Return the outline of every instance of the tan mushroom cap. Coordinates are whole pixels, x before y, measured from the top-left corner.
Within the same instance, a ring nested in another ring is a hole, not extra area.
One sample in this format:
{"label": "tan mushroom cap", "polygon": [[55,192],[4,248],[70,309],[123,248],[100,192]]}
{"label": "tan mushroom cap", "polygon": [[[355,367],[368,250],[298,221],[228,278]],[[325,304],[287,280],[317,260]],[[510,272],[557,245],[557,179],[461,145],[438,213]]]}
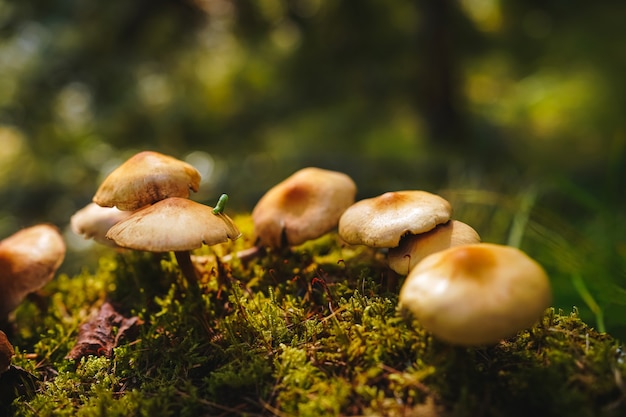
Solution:
{"label": "tan mushroom cap", "polygon": [[401,237],[408,233],[419,234],[433,229],[439,224],[449,222],[452,212],[451,204],[441,196],[424,191],[404,191],[388,192],[378,196],[358,201],[344,212],[339,221],[339,235],[349,244],[391,248],[398,246]]}
{"label": "tan mushroom cap", "polygon": [[108,230],[114,225],[130,216],[134,212],[120,210],[115,207],[104,207],[100,206],[95,203],[90,203],[71,216],[70,223],[71,230],[76,234],[82,236],[86,239],[92,239],[99,243],[110,246],[117,246],[113,241],[105,237]]}
{"label": "tan mushroom cap", "polygon": [[189,190],[198,191],[200,182],[200,174],[194,167],[187,163],[173,157],[150,151],[143,151],[130,158],[107,176],[98,189],[92,201],[103,207],[116,207],[121,210],[131,211],[170,197],[181,197],[188,198],[190,194]]}
{"label": "tan mushroom cap", "polygon": [[432,254],[425,258],[411,270],[400,292],[400,305],[411,312],[423,327],[442,340],[459,345],[481,345],[495,343],[501,339],[515,335],[518,331],[531,327],[542,315],[551,302],[551,292],[549,280],[543,268],[526,254],[517,248],[494,244],[482,243],[454,247]]}
{"label": "tan mushroom cap", "polygon": [[403,275],[407,275],[412,268],[428,255],[452,247],[462,245],[480,243],[481,240],[479,234],[470,226],[458,220],[451,220],[448,222],[437,226],[433,229],[427,232],[415,235],[412,234],[404,236],[400,241],[399,246],[389,249],[387,258],[389,267],[397,273]]}
{"label": "tan mushroom cap", "polygon": [[238,238],[241,234],[230,217],[222,213],[213,215],[213,208],[185,198],[172,197],[158,202],[135,212],[126,219],[111,227],[105,236],[113,241],[119,246],[132,249],[156,252],[181,251],[186,251],[199,248],[204,244],[210,246]]}
{"label": "tan mushroom cap", "polygon": [[23,229],[0,241],[0,317],[7,315],[19,305],[27,294],[38,290],[51,280],[64,259],[66,251],[66,246],[61,235],[55,225],[41,224]]}
{"label": "tan mushroom cap", "polygon": [[14,348],[9,341],[5,333],[0,330],[0,374],[6,371],[9,367],[11,363],[12,358],[15,354]]}
{"label": "tan mushroom cap", "polygon": [[269,190],[258,202],[252,212],[252,217],[256,234],[261,245],[277,248],[282,247],[284,237],[288,245],[294,246],[319,237],[336,227],[340,216],[354,202],[356,194],[356,186],[353,180],[347,175],[343,173],[314,167],[307,167],[296,172]]}

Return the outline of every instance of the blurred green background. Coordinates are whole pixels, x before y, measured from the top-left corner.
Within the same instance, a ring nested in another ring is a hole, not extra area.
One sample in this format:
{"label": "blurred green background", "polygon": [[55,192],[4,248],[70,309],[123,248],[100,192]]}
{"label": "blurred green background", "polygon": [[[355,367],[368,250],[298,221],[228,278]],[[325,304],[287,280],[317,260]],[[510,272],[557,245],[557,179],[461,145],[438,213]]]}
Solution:
{"label": "blurred green background", "polygon": [[0,238],[37,222],[52,222],[64,230],[71,249],[63,269],[71,274],[90,262],[89,255],[104,249],[79,241],[67,230],[69,216],[89,202],[99,183],[114,167],[139,150],[152,149],[189,161],[204,174],[200,192],[192,198],[212,205],[223,191],[230,195],[230,212],[248,212],[267,189],[299,168],[311,165],[343,171],[355,178],[361,199],[387,191],[413,188],[439,192],[454,204],[455,217],[473,225],[486,241],[517,245],[544,264],[555,286],[555,305],[568,311],[577,305],[588,322],[626,338],[626,46],[625,1],[417,0],[258,0],[16,1],[0,0]]}

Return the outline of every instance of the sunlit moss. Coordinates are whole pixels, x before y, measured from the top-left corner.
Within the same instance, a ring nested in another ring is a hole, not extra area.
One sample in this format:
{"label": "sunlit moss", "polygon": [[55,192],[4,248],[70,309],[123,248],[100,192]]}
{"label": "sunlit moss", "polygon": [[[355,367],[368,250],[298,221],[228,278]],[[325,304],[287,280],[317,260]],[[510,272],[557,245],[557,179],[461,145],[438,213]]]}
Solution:
{"label": "sunlit moss", "polygon": [[[270,252],[245,263],[220,261],[227,248],[200,250],[197,256],[212,257],[198,292],[188,287],[171,256],[159,257],[144,253],[120,252],[102,258],[96,271],[85,271],[73,277],[60,276],[46,288],[48,297],[37,305],[28,301],[17,311],[13,341],[18,353],[13,363],[38,377],[37,391],[17,398],[10,409],[19,416],[260,415],[421,415],[531,415],[618,415],[626,410],[625,364],[619,341],[588,328],[575,311],[568,314],[550,309],[536,326],[494,346],[465,348],[451,346],[432,338],[413,318],[397,309],[397,288],[383,282],[387,272],[383,259],[370,249],[341,247],[335,235],[331,234],[288,251]],[[143,322],[135,336],[122,338],[111,358],[89,356],[76,362],[65,358],[76,340],[78,328],[106,300],[112,302],[122,315],[138,315]],[[240,250],[252,242],[234,242],[229,250]]]}

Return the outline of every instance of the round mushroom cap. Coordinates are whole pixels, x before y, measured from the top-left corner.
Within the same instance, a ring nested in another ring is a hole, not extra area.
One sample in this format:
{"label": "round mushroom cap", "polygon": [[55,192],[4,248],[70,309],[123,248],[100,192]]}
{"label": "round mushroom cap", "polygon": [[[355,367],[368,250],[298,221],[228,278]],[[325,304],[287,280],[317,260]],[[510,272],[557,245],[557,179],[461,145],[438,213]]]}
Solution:
{"label": "round mushroom cap", "polygon": [[103,207],[116,207],[121,210],[131,211],[170,197],[181,197],[188,198],[191,190],[197,193],[200,182],[200,173],[191,165],[173,157],[150,151],[143,151],[130,158],[107,176],[98,189],[92,201]]}
{"label": "round mushroom cap", "polygon": [[540,265],[519,249],[502,245],[482,243],[454,247],[429,255],[411,270],[400,292],[400,305],[411,312],[423,327],[442,340],[454,344],[471,346],[495,343],[501,339],[515,335],[518,331],[531,327],[542,315],[551,302],[551,291],[548,277]]}
{"label": "round mushroom cap", "polygon": [[343,240],[350,244],[389,248],[398,246],[401,238],[408,233],[415,234],[423,233],[433,229],[438,225],[450,221],[452,210],[450,203],[440,196],[424,191],[414,190],[416,191],[404,191],[388,192],[378,196],[358,201],[344,212],[339,221],[339,234]]}
{"label": "round mushroom cap", "polygon": [[0,241],[0,317],[4,317],[18,306],[26,295],[39,289],[51,280],[64,259],[66,251],[66,246],[59,231],[55,226],[47,224],[41,224],[23,229]]}
{"label": "round mushroom cap", "polygon": [[258,202],[251,213],[257,237],[261,245],[277,248],[287,245],[294,246],[319,237],[336,227],[340,216],[354,202],[356,194],[356,186],[353,180],[347,175],[343,173],[314,167],[307,167],[296,172],[269,190]]}
{"label": "round mushroom cap", "polygon": [[156,252],[185,251],[199,248],[204,244],[209,246],[239,238],[241,234],[230,217],[222,213],[214,214],[211,207],[185,198],[173,197],[158,202],[135,212],[127,218],[111,227],[105,237],[114,241],[118,246],[132,249]]}
{"label": "round mushroom cap", "polygon": [[95,203],[90,203],[71,216],[70,223],[71,230],[76,234],[82,236],[86,239],[92,239],[98,243],[113,247],[117,246],[113,241],[105,237],[107,231],[114,225],[120,221],[125,219],[133,213],[132,211],[122,211],[114,207],[102,207]]}
{"label": "round mushroom cap", "polygon": [[411,234],[405,236],[401,238],[399,246],[389,249],[387,258],[389,267],[397,273],[403,275],[407,275],[412,268],[419,263],[422,259],[431,254],[452,247],[462,245],[480,243],[481,240],[479,234],[470,226],[460,221],[454,220],[448,222],[437,226],[433,229],[427,232],[415,235]]}
{"label": "round mushroom cap", "polygon": [[11,363],[12,358],[15,354],[14,348],[9,341],[5,333],[0,330],[0,374],[6,371],[9,367]]}

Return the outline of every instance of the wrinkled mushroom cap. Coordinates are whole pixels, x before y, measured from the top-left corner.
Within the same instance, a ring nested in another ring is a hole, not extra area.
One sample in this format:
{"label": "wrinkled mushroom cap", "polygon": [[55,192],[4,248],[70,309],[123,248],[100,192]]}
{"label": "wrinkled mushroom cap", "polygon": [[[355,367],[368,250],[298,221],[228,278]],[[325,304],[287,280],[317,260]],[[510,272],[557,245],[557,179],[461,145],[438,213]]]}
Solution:
{"label": "wrinkled mushroom cap", "polygon": [[542,315],[551,302],[551,291],[548,277],[540,265],[519,249],[501,245],[483,243],[458,246],[435,253],[425,258],[411,270],[401,290],[399,299],[402,307],[410,311],[423,327],[442,340],[458,345],[479,345],[490,344],[514,335],[519,331],[532,326]]}
{"label": "wrinkled mushroom cap", "polygon": [[241,234],[230,218],[224,214],[213,214],[213,208],[185,198],[172,197],[158,202],[135,212],[129,217],[110,228],[105,237],[114,241],[119,246],[132,249],[156,252],[185,251],[199,248],[204,244],[209,246],[238,238]]}
{"label": "wrinkled mushroom cap", "polygon": [[427,232],[415,235],[411,234],[405,236],[401,238],[399,246],[389,249],[387,258],[389,267],[397,273],[403,275],[407,275],[412,268],[427,256],[433,253],[455,246],[470,244],[480,243],[480,236],[472,227],[462,222],[455,220],[451,220],[448,222],[437,226],[433,229]]}
{"label": "wrinkled mushroom cap", "polygon": [[170,197],[181,197],[188,198],[190,194],[189,190],[198,191],[200,180],[200,174],[194,167],[185,162],[169,156],[150,151],[143,151],[133,156],[109,174],[99,187],[92,201],[103,207],[116,207],[121,210],[131,211]]}
{"label": "wrinkled mushroom cap", "polygon": [[14,356],[15,352],[5,333],[0,330],[0,374],[6,371],[9,367],[11,363],[12,357]]}
{"label": "wrinkled mushroom cap", "polygon": [[339,234],[343,240],[350,244],[389,248],[398,246],[401,237],[408,233],[417,234],[423,233],[433,229],[438,225],[449,221],[452,213],[452,208],[448,201],[438,195],[423,191],[406,191],[388,192],[379,196],[358,201],[344,212],[339,221]]}
{"label": "wrinkled mushroom cap", "polygon": [[86,239],[92,239],[98,243],[110,246],[116,246],[114,242],[105,238],[106,232],[114,225],[120,221],[125,219],[133,213],[132,211],[122,211],[114,207],[102,207],[94,203],[90,203],[71,216],[70,223],[71,230],[76,234],[82,236]]}
{"label": "wrinkled mushroom cap", "polygon": [[42,224],[23,229],[0,241],[0,317],[5,316],[19,305],[26,295],[39,289],[51,280],[64,259],[66,247],[61,235],[55,225]]}
{"label": "wrinkled mushroom cap", "polygon": [[278,248],[285,244],[294,246],[319,237],[336,227],[340,216],[355,200],[356,186],[352,179],[344,173],[312,167],[308,167],[298,171],[270,189],[258,202],[252,212],[252,216],[257,237],[261,245]]}

